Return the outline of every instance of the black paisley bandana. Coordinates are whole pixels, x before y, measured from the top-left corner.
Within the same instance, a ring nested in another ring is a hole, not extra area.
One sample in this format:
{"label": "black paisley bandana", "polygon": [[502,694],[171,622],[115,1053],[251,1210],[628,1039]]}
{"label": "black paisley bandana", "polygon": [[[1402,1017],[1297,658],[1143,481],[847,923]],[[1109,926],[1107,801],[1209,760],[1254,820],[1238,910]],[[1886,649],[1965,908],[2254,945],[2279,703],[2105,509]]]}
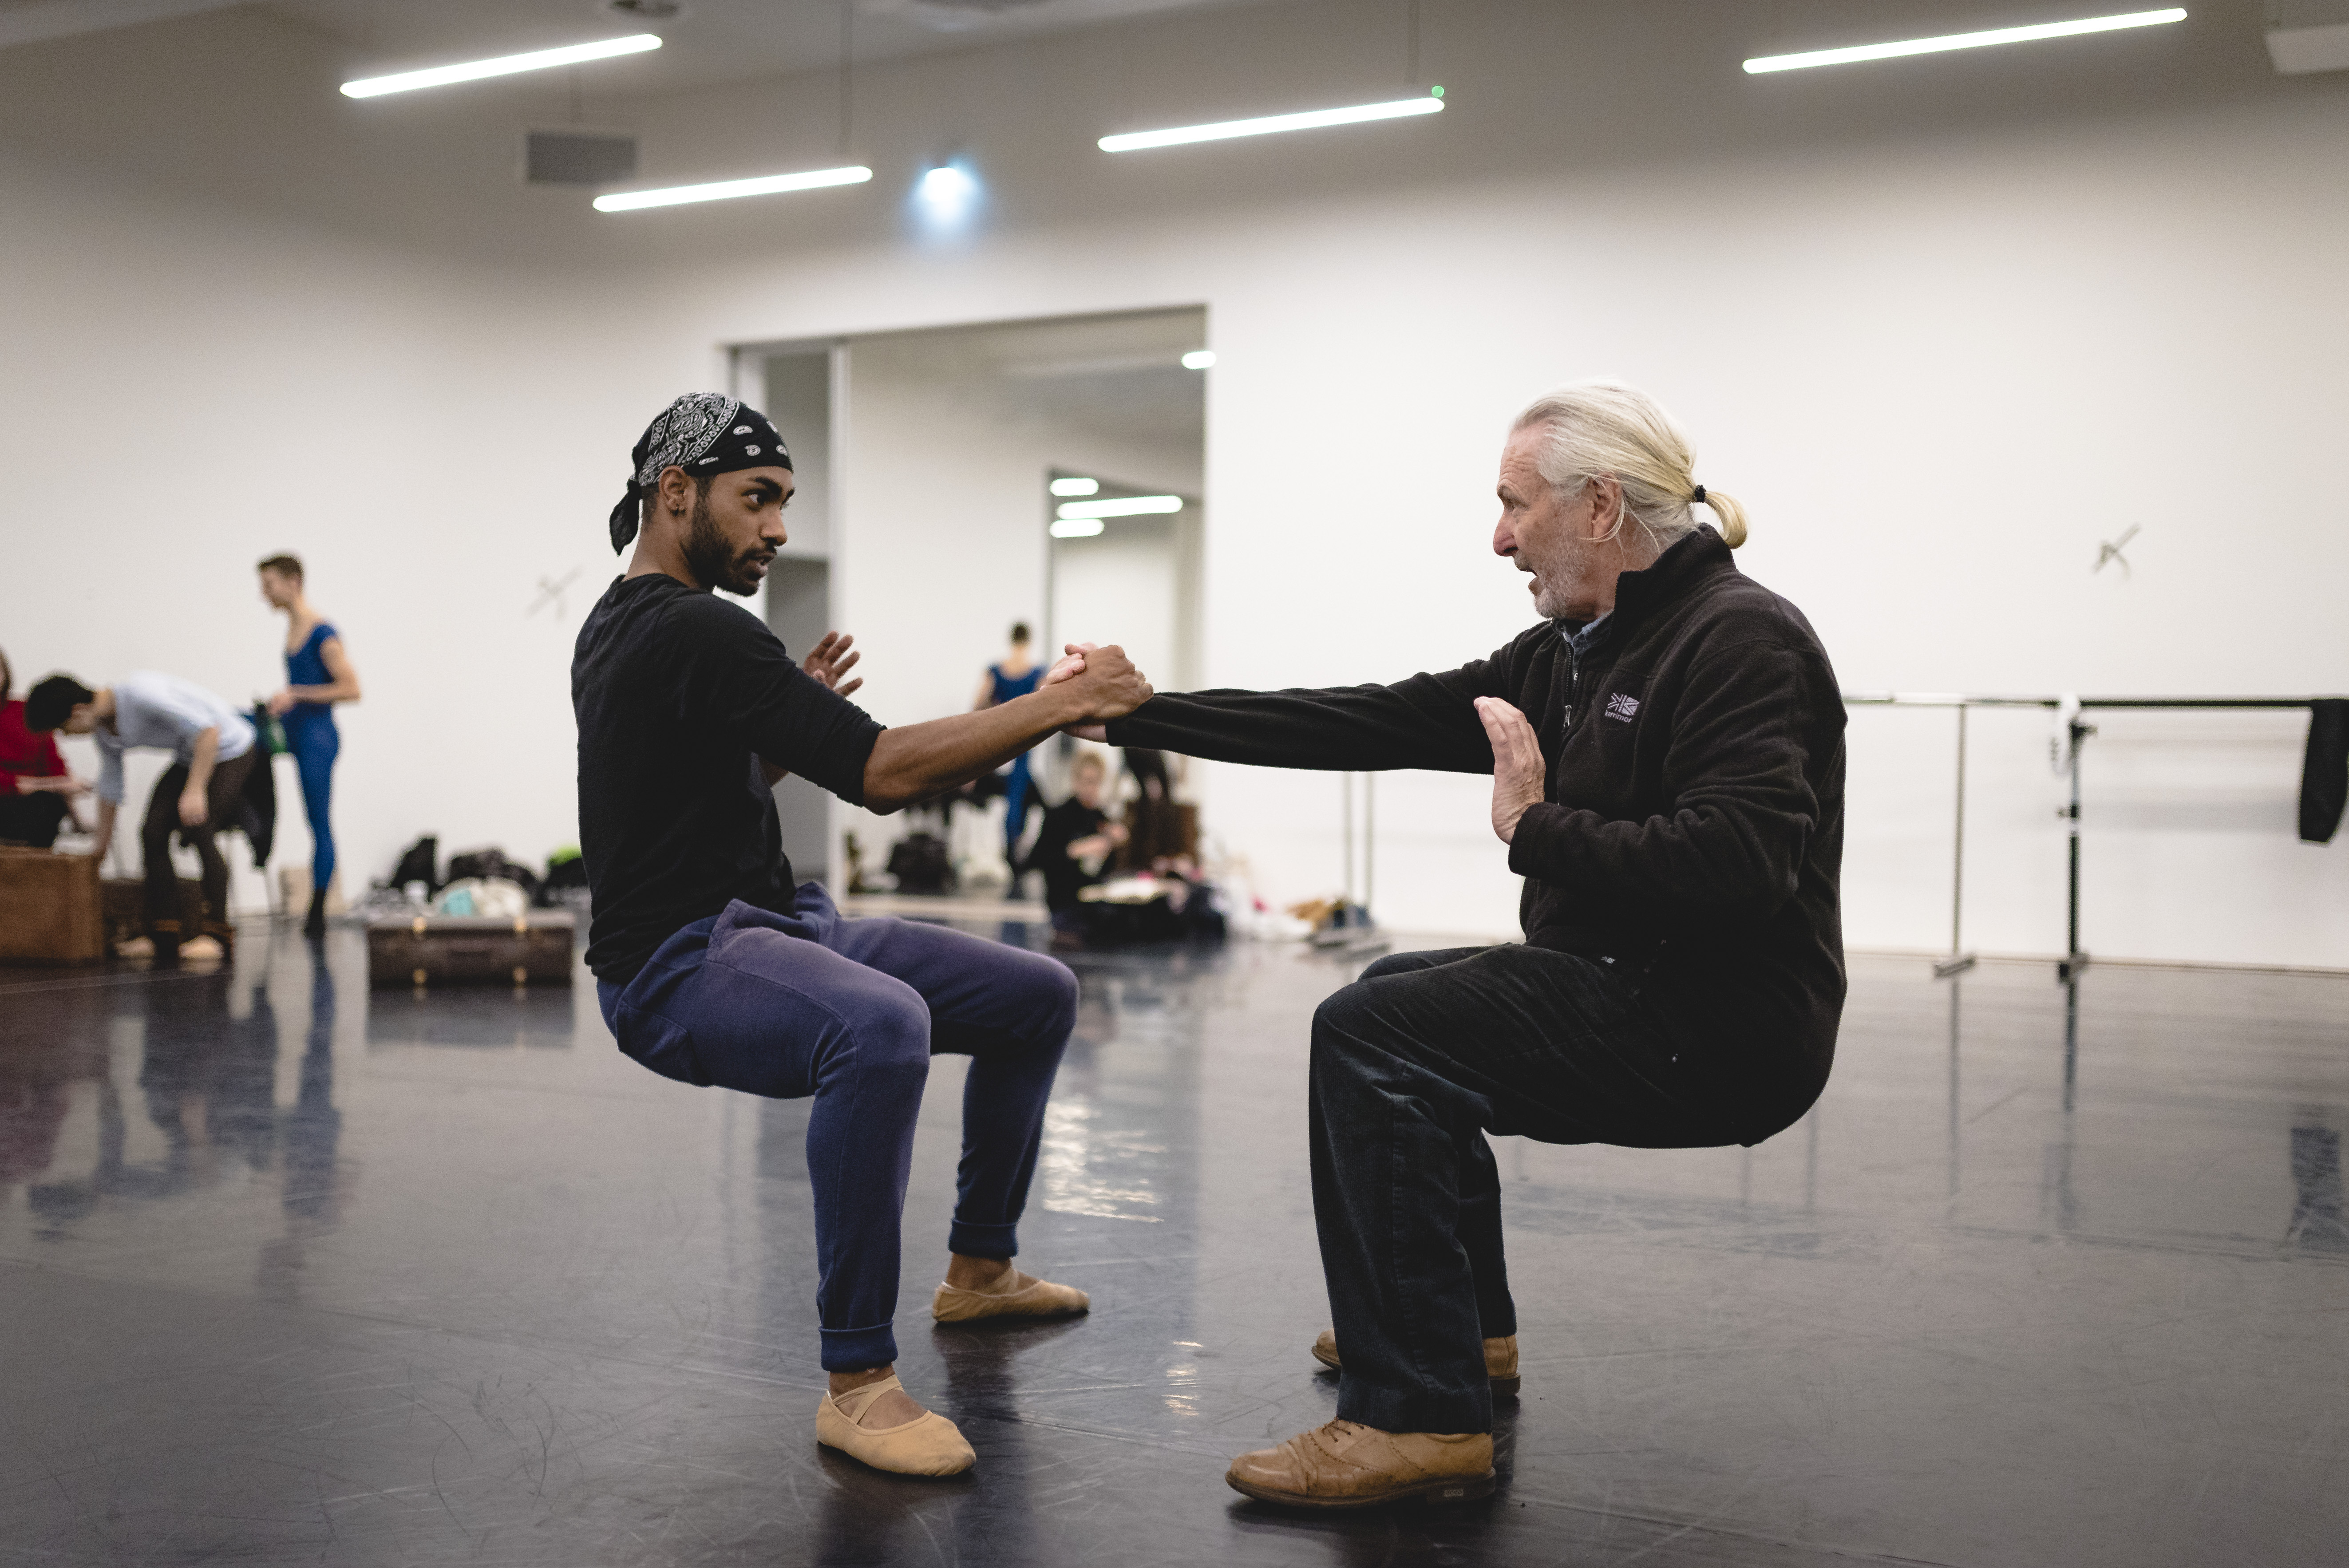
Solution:
{"label": "black paisley bandana", "polygon": [[641,501],[657,489],[662,470],[677,465],[697,480],[754,467],[777,466],[791,469],[793,464],[781,438],[767,417],[732,398],[707,392],[680,396],[649,425],[631,452],[634,468],[625,495],[609,514],[610,535],[616,552],[624,549],[638,531]]}

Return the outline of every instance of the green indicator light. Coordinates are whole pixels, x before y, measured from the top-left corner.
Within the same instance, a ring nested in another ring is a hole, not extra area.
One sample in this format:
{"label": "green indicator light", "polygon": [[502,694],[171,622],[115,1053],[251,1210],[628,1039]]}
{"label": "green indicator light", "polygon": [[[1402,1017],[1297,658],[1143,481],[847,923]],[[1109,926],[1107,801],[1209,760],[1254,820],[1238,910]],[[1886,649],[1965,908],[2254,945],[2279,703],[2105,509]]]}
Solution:
{"label": "green indicator light", "polygon": [[1444,95],[1444,89],[1441,85],[1431,87],[1431,96],[1441,99]]}

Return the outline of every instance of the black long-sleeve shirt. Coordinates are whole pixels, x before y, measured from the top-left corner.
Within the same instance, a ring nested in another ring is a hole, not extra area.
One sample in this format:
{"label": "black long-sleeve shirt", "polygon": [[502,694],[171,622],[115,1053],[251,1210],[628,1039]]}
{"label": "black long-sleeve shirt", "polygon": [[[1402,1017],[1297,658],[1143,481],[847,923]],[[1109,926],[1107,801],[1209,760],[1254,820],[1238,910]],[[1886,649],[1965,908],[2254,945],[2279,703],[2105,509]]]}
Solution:
{"label": "black long-sleeve shirt", "polygon": [[578,731],[579,821],[594,908],[587,961],[599,980],[625,985],[671,934],[736,900],[787,914],[793,906],[794,881],[761,758],[861,804],[864,772],[882,727],[798,666],[769,628],[746,610],[659,573],[616,580],[588,614],[574,651],[573,696]]}
{"label": "black long-sleeve shirt", "polygon": [[1414,769],[1490,774],[1494,758],[1474,700],[1495,696],[1520,708],[1535,727],[1549,772],[1544,801],[1524,812],[1508,850],[1510,868],[1526,877],[1519,914],[1529,944],[1611,959],[1646,978],[1642,994],[1681,1039],[1754,1074],[1756,1095],[1806,1104],[1828,1071],[1845,991],[1837,890],[1843,823],[1845,708],[1826,652],[1799,610],[1739,573],[1720,536],[1702,527],[1644,570],[1619,577],[1615,607],[1594,649],[1578,662],[1560,625],[1541,622],[1485,659],[1388,686],[1271,692],[1218,691],[1160,696],[1108,728],[1109,741],[1255,765],[1345,770]]}

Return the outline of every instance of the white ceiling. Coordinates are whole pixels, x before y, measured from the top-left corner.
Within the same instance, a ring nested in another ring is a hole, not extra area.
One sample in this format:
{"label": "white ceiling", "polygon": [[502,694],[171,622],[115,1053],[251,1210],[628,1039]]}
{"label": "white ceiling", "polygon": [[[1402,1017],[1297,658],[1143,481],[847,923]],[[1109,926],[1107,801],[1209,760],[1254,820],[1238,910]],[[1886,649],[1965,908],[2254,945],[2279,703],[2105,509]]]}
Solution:
{"label": "white ceiling", "polygon": [[[322,32],[345,43],[354,74],[371,74],[489,57],[649,30],[663,37],[658,52],[585,67],[601,91],[662,91],[708,82],[838,67],[846,22],[857,61],[868,61],[964,48],[1044,33],[1112,24],[1148,15],[1260,3],[1257,0],[679,0],[675,16],[660,17],[615,8],[610,0],[260,0],[257,9]],[[251,0],[0,0],[0,46],[227,8]],[[658,10],[661,0],[637,0],[647,10]]]}

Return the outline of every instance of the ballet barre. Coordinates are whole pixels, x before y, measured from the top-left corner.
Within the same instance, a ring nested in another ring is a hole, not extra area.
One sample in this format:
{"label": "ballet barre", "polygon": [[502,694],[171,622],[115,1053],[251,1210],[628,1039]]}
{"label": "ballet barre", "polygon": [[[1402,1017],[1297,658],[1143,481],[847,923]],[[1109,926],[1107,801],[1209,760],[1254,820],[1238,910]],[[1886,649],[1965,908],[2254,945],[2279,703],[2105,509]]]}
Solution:
{"label": "ballet barre", "polygon": [[1845,692],[1842,698],[1847,706],[1938,707],[1955,709],[1955,787],[1951,951],[1933,964],[1936,977],[1949,977],[1974,966],[1977,955],[1963,950],[1962,913],[1967,714],[1973,707],[2033,708],[2055,712],[2064,726],[2064,760],[2068,777],[2068,803],[2060,812],[2067,826],[2067,954],[2058,964],[2058,980],[2070,981],[2089,964],[2080,934],[2082,799],[2080,758],[2083,744],[2095,730],[2080,716],[2089,709],[2311,710],[2321,698],[2311,696],[2086,696],[1878,692]]}

